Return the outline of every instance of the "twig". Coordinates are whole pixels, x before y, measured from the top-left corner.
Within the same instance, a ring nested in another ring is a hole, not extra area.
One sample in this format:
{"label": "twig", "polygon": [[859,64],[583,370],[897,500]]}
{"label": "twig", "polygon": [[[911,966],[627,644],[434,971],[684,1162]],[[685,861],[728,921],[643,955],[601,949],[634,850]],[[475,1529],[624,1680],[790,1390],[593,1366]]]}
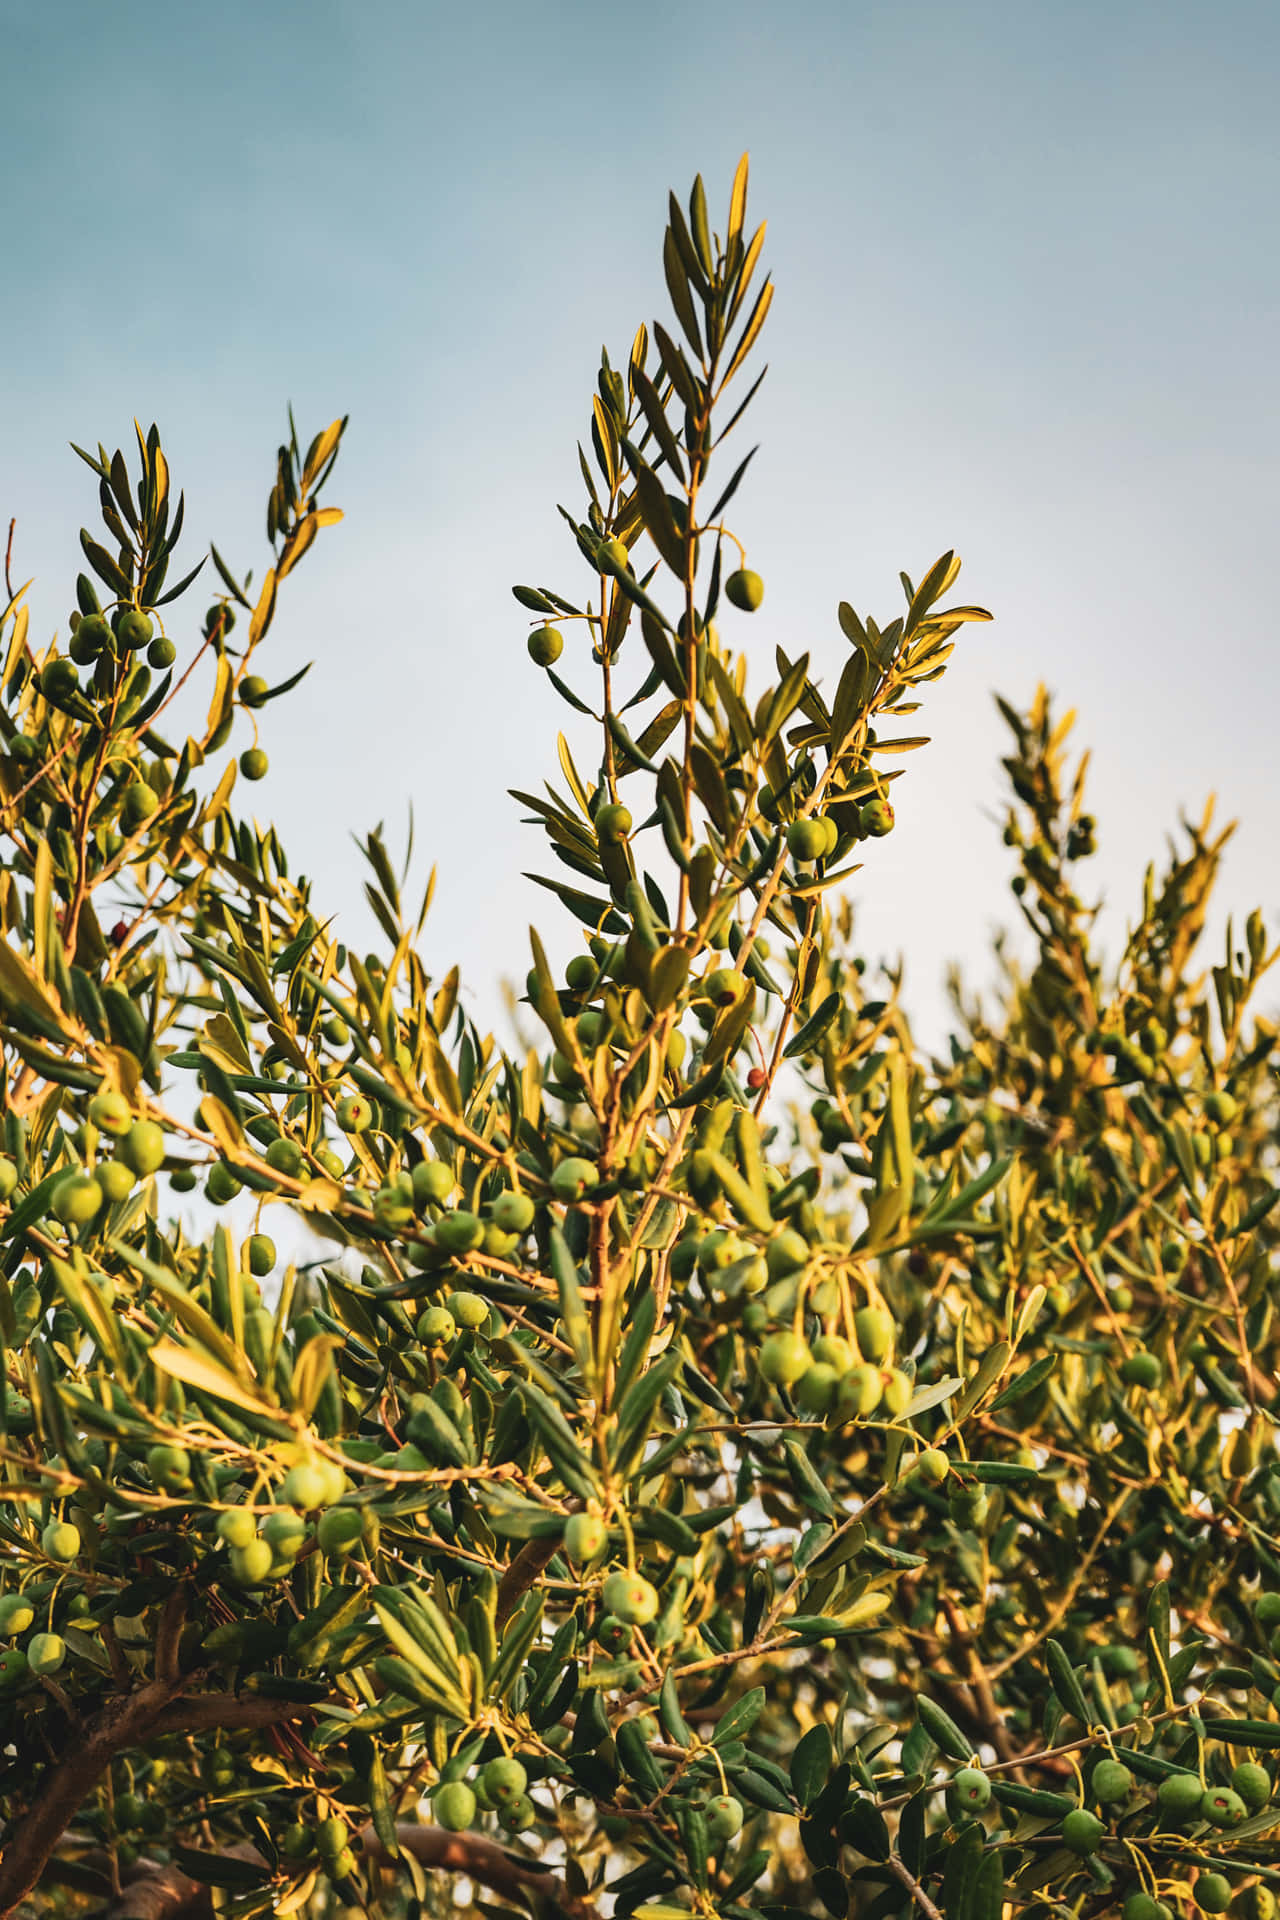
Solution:
{"label": "twig", "polygon": [[554,1534],[547,1538],[528,1540],[514,1556],[503,1575],[498,1590],[496,1605],[496,1624],[500,1627],[506,1623],[523,1596],[533,1585],[561,1547],[560,1535]]}
{"label": "twig", "polygon": [[[454,1833],[430,1826],[402,1825],[396,1829],[400,1854],[409,1853],[422,1865],[466,1876],[499,1895],[521,1901],[532,1892],[570,1920],[601,1920],[597,1908],[570,1893],[552,1870],[508,1852],[500,1845],[474,1833]],[[173,1867],[142,1873],[128,1884],[108,1910],[108,1920],[196,1920],[213,1914],[210,1890]],[[362,1861],[370,1866],[395,1868],[399,1863],[367,1827],[356,1839]],[[230,1856],[257,1863],[262,1858],[251,1846],[243,1845],[226,1850]],[[936,1909],[928,1908],[936,1920]]]}
{"label": "twig", "polygon": [[926,1920],[943,1920],[942,1914],[898,1855],[891,1852],[886,1862],[890,1871],[909,1892],[914,1903],[920,1912],[926,1916]]}

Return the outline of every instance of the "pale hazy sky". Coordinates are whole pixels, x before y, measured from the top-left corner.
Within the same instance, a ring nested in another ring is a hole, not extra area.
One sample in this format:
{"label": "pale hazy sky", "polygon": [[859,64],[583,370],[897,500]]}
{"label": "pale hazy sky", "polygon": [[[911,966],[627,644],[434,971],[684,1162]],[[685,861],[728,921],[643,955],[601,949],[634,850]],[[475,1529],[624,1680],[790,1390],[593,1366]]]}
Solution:
{"label": "pale hazy sky", "polygon": [[[990,927],[1011,915],[995,809],[1003,734],[991,693],[1025,702],[1041,677],[1080,714],[1079,741],[1092,747],[1101,854],[1093,866],[1116,940],[1167,829],[1211,789],[1244,821],[1225,874],[1230,905],[1276,918],[1280,788],[1276,780],[1277,158],[1280,9],[1270,0],[842,4],[433,4],[157,0],[0,2],[5,89],[0,148],[5,285],[0,337],[0,515],[16,514],[18,576],[33,574],[36,631],[64,630],[95,486],[66,443],[128,444],[133,416],[157,421],[186,500],[191,560],[210,536],[238,568],[266,566],[262,511],[289,400],[305,436],[342,411],[352,420],[333,500],[348,512],[291,581],[272,635],[271,678],[316,661],[303,690],[265,715],[272,774],[253,796],[361,945],[360,870],[350,834],[383,820],[394,848],[414,805],[419,850],[441,867],[427,964],[462,960],[477,1012],[497,1014],[496,975],[524,975],[528,919],[555,926],[550,900],[518,877],[541,849],[503,789],[554,778],[559,705],[525,655],[515,580],[580,589],[584,573],[555,503],[582,511],[577,466],[601,342],[622,362],[638,321],[666,315],[660,251],[667,195],[703,172],[717,226],[743,148],[778,290],[766,337],[770,372],[746,433],[763,447],[733,513],[768,588],[764,611],[734,625],[763,662],[776,640],[838,672],[837,600],[891,618],[900,567],[917,576],[948,546],[964,556],[963,594],[992,608],[996,625],[970,629],[920,719],[935,741],[897,786],[899,830],[872,851],[856,888],[870,954],[904,950],[924,1030],[936,1031],[946,960],[983,975]],[[207,597],[198,589],[174,635],[188,645]]]}

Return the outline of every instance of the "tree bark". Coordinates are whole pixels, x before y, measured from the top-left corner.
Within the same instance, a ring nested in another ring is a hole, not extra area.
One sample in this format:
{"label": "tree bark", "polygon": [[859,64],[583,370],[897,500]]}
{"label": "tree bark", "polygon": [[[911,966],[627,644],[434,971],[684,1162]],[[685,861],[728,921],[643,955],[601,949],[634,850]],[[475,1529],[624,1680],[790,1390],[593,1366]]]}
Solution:
{"label": "tree bark", "polygon": [[36,1885],[49,1858],[75,1814],[115,1755],[143,1738],[170,1702],[180,1682],[156,1678],[136,1693],[109,1702],[74,1745],[73,1750],[44,1777],[29,1810],[6,1840],[0,1859],[0,1920],[4,1920]]}

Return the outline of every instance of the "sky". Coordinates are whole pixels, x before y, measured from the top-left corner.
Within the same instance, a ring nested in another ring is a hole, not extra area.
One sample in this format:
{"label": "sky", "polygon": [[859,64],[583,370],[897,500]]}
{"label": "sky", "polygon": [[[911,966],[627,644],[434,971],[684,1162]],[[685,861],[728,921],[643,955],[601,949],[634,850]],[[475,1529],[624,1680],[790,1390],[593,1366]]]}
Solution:
{"label": "sky", "polygon": [[[1276,933],[1280,684],[1273,619],[1277,488],[1277,149],[1273,109],[1280,12],[1269,0],[1072,0],[649,4],[292,0],[195,6],[0,0],[7,81],[0,150],[6,291],[0,333],[0,516],[16,517],[15,578],[32,576],[33,636],[64,633],[96,486],[67,443],[130,445],[133,417],[156,422],[186,504],[190,565],[210,538],[239,570],[268,565],[263,512],[290,403],[304,439],[339,413],[351,419],[330,499],[347,513],[285,585],[264,669],[273,680],[315,662],[300,690],[261,716],[273,770],[252,795],[353,944],[369,937],[355,837],[381,822],[394,851],[415,819],[417,874],[439,867],[424,957],[437,978],[459,960],[477,1018],[501,1023],[498,979],[523,977],[530,919],[567,955],[553,903],[520,876],[548,859],[505,789],[556,780],[561,705],[526,655],[516,581],[581,593],[585,572],[556,503],[584,512],[575,443],[586,438],[601,343],[623,365],[637,324],[669,316],[660,258],[667,195],[702,173],[719,231],[739,153],[751,152],[750,224],[765,218],[776,295],[760,355],[771,370],[740,436],[762,448],[731,513],[767,599],[727,635],[765,669],[778,642],[833,681],[846,654],[834,613],[841,598],[885,621],[900,609],[899,569],[917,578],[949,547],[963,556],[962,597],[992,609],[993,625],[967,628],[917,722],[933,743],[903,763],[894,835],[874,846],[853,886],[866,953],[906,958],[908,1001],[926,1038],[941,1038],[947,963],[987,980],[992,929],[1014,919],[1000,829],[1005,731],[992,694],[1023,705],[1044,680],[1090,750],[1100,849],[1090,871],[1113,952],[1179,814],[1217,793],[1220,817],[1243,820],[1224,869],[1223,912],[1261,905]],[[180,653],[195,641],[204,587],[173,610]]]}

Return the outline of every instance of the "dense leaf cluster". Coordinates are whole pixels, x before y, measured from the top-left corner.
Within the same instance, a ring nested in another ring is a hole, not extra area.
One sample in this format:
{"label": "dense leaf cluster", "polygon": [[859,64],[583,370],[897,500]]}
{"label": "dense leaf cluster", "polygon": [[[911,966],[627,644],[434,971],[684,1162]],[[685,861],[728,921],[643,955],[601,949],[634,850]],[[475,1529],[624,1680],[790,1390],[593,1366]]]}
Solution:
{"label": "dense leaf cluster", "polygon": [[[1273,1911],[1280,1874],[1271,1756],[1280,1746],[1280,1464],[1275,1453],[1275,1028],[1251,1006],[1273,956],[1256,913],[1205,978],[1192,970],[1225,834],[1187,824],[1163,874],[1148,873],[1123,954],[1104,966],[1082,875],[1097,831],[1045,694],[1010,723],[1008,844],[1031,967],[1007,966],[993,1007],[955,991],[954,1039],[938,1059],[913,1041],[895,971],[870,972],[855,945],[850,882],[887,832],[920,698],[980,609],[950,600],[959,562],[944,554],[883,625],[841,603],[837,635],[749,688],[736,625],[762,612],[766,589],[725,517],[750,464],[721,452],[760,383],[736,392],[771,301],[741,163],[723,236],[711,233],[702,185],[670,209],[663,261],[675,322],[639,329],[623,370],[602,355],[573,530],[578,586],[517,586],[532,658],[576,715],[554,785],[518,795],[551,849],[545,885],[582,936],[561,977],[535,933],[515,1043],[485,1034],[423,960],[422,929],[379,833],[365,841],[376,950],[344,947],[271,830],[238,814],[239,783],[265,776],[264,708],[291,687],[259,672],[283,581],[338,511],[320,504],[346,423],[279,449],[261,589],[212,553],[221,590],[193,638],[165,584],[184,519],[155,429],[126,457],[92,453],[104,536],[87,532],[67,645],[34,652],[21,588],[0,624],[1,1323],[6,1372],[0,1459],[0,1913],[29,1898],[160,1914],[213,1889],[234,1914],[435,1904],[454,1873],[514,1903],[651,1919],[1030,1915]],[[310,1230],[311,1258],[281,1262],[271,1233],[283,1211]],[[167,737],[203,682],[208,718],[176,748]]]}

